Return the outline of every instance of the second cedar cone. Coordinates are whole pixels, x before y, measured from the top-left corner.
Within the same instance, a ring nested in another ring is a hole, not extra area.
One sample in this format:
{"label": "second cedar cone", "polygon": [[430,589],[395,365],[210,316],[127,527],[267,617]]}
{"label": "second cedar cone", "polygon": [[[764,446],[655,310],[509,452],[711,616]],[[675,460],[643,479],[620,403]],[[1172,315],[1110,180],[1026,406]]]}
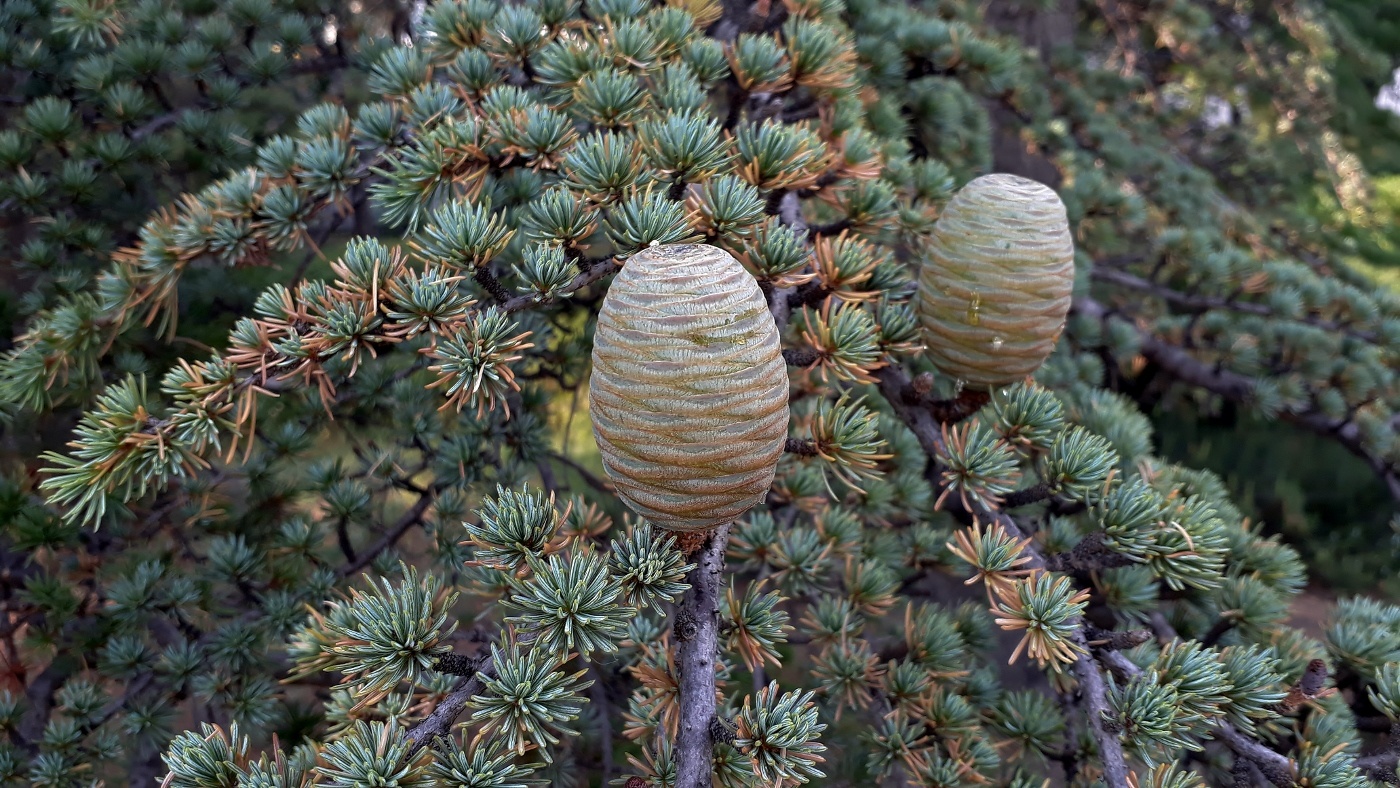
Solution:
{"label": "second cedar cone", "polygon": [[937,221],[919,277],[918,310],[928,357],[939,371],[977,390],[1014,382],[1036,371],[1052,351],[1067,319],[1074,276],[1074,249],[1064,205],[1056,193],[1040,183],[1010,174],[994,174],[976,178],[956,194]]}
{"label": "second cedar cone", "polygon": [[667,245],[648,248],[629,258],[609,290],[600,311],[594,341],[590,410],[594,433],[607,472],[624,503],[657,526],[675,531],[700,532],[734,521],[763,499],[771,484],[786,439],[788,422],[788,378],[776,327],[756,282],[732,256],[717,247],[701,245]]}

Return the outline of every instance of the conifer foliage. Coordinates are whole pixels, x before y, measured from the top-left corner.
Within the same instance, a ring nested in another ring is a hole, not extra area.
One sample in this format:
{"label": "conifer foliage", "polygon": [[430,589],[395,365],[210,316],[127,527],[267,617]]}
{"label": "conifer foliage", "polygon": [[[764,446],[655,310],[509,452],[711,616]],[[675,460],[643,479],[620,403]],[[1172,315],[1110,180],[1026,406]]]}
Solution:
{"label": "conifer foliage", "polygon": [[[132,3],[107,0],[15,1],[0,5],[0,83],[5,111],[0,123],[0,216],[8,233],[1,261],[8,285],[0,306],[6,347],[16,317],[28,319],[18,342],[33,351],[6,368],[2,409],[43,406],[98,385],[113,322],[128,330],[156,317],[167,330],[171,315],[149,307],[175,304],[177,272],[197,256],[208,255],[225,267],[266,264],[271,253],[321,234],[318,204],[291,191],[268,195],[251,172],[204,193],[209,182],[255,163],[256,144],[293,125],[303,107],[353,91],[357,44],[382,28],[386,15],[371,4],[357,20],[345,5],[254,2]],[[164,240],[127,251],[151,214],[183,199],[182,226],[146,224],[144,233],[161,233]],[[120,265],[104,272],[102,262],[116,254]],[[183,251],[169,246],[179,232]]]}
{"label": "conifer foliage", "polygon": [[[1369,786],[1394,780],[1400,741],[1400,607],[1363,597],[1342,601],[1320,640],[1286,623],[1307,575],[1301,556],[1242,515],[1218,476],[1159,457],[1139,401],[1201,411],[1234,406],[1329,435],[1363,458],[1400,499],[1394,422],[1400,301],[1350,281],[1324,242],[1280,223],[1267,198],[1203,167],[1223,149],[1273,150],[1277,139],[1224,133],[1203,141],[1173,112],[1153,112],[1173,74],[1214,86],[1199,53],[1228,47],[1215,37],[1326,36],[1304,9],[1253,25],[1209,2],[1086,14],[1121,34],[1105,58],[1034,50],[1017,37],[1060,10],[1010,4],[676,0],[437,0],[401,42],[364,51],[366,103],[318,102],[210,186],[156,210],[90,287],[40,308],[0,363],[7,431],[40,421],[64,396],[84,404],[70,441],[0,486],[6,686],[0,693],[0,782],[49,786],[124,784],[208,788],[843,785]],[[162,3],[64,1],[45,32],[6,34],[9,61],[61,37],[115,75],[104,91],[153,90],[162,58],[205,48]],[[104,363],[152,323],[174,331],[182,285],[197,266],[270,262],[294,258],[236,321],[225,342],[158,371]],[[50,96],[27,104],[23,129],[0,137],[0,152],[36,144],[67,173],[78,115]],[[314,215],[344,216],[366,199],[386,232],[350,239],[322,277],[303,277]],[[202,95],[246,72],[271,83],[294,38],[262,40],[257,23],[221,21],[263,56],[195,82]],[[1300,131],[1292,166],[1250,182],[1332,177],[1325,134]],[[604,473],[579,449],[592,359]],[[1031,211],[998,222],[982,190],[991,182],[1035,197]],[[1324,96],[1277,93],[1254,110],[1284,116]],[[663,263],[682,253],[722,262],[666,277]],[[1261,59],[1248,87],[1289,76],[1288,63]],[[136,31],[171,26],[161,47]],[[730,436],[763,449],[736,456]]]}

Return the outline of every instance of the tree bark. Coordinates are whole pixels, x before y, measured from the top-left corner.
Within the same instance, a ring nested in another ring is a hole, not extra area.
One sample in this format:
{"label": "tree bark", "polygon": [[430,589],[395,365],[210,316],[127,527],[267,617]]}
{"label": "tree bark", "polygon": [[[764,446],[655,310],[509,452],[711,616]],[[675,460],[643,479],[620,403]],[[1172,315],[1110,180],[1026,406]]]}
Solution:
{"label": "tree bark", "polygon": [[676,610],[673,627],[680,696],[680,719],[675,751],[677,770],[676,788],[711,788],[713,768],[713,749],[712,724],[716,708],[716,686],[715,669],[719,646],[719,603],[725,551],[729,526],[724,524],[707,536],[692,559],[697,565],[686,578],[691,587],[682,598]]}

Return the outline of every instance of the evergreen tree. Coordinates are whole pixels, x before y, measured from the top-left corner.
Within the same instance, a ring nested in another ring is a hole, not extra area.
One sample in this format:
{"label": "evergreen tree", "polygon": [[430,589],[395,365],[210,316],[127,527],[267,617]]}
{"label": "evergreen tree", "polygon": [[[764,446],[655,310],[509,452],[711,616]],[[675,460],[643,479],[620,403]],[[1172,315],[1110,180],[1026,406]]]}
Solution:
{"label": "evergreen tree", "polygon": [[[443,0],[390,22],[397,44],[362,49],[367,99],[320,100],[209,185],[154,212],[86,289],[33,297],[35,313],[0,364],[8,436],[83,405],[71,442],[22,465],[0,487],[7,686],[0,698],[0,780],[31,785],[310,786],[857,785],[1358,786],[1394,784],[1400,720],[1400,606],[1358,596],[1339,603],[1321,640],[1287,623],[1308,574],[1299,553],[1248,520],[1218,475],[1161,458],[1145,408],[1200,416],[1231,409],[1322,434],[1361,458],[1399,500],[1395,420],[1400,301],[1350,269],[1332,234],[1367,197],[1364,174],[1330,125],[1326,61],[1336,27],[1313,5],[971,3]],[[160,3],[68,5],[48,16],[10,4],[27,26],[7,39],[12,54],[62,38],[118,74],[165,24],[167,50],[197,24]],[[198,265],[243,266],[278,264],[221,344],[157,371],[117,357],[170,337]],[[85,116],[73,108],[47,141],[33,120],[82,86],[33,88],[11,138],[62,174]],[[306,274],[319,234],[365,198],[385,232],[351,238],[320,277]],[[45,190],[27,216],[72,217],[119,238],[125,218]],[[266,58],[296,71],[283,41],[244,24],[249,60],[212,66],[234,82]],[[229,27],[236,4],[187,11]],[[130,141],[150,114],[114,127]]]}

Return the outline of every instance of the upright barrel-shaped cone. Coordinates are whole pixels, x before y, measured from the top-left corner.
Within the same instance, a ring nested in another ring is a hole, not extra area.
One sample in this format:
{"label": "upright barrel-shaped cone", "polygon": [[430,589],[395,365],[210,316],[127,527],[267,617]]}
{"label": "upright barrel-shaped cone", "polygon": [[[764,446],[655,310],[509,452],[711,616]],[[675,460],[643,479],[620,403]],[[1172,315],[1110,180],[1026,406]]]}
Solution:
{"label": "upright barrel-shaped cone", "polygon": [[1009,174],[992,174],[973,180],[955,195],[935,225],[929,251],[919,276],[918,313],[929,358],[938,370],[978,390],[1011,382],[1035,372],[1049,355],[1064,326],[1070,304],[1074,270],[1074,250],[1065,208],[1056,193],[1040,183]]}
{"label": "upright barrel-shaped cone", "polygon": [[700,245],[655,246],[630,257],[611,287],[600,310],[594,342],[590,405],[594,433],[605,468],[625,504],[658,526],[677,531],[705,531],[738,518],[764,498],[783,450],[788,421],[788,382],[777,330],[755,281],[732,256],[717,247]]}

